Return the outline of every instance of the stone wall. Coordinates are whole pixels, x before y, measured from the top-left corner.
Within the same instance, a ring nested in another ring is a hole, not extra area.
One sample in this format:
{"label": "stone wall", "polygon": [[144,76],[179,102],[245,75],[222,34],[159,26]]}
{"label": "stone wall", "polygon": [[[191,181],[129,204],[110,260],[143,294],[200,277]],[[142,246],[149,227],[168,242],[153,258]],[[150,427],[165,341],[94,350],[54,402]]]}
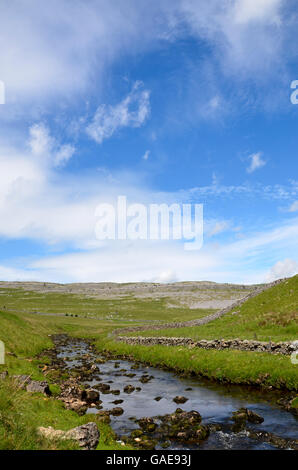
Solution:
{"label": "stone wall", "polygon": [[219,318],[225,314],[238,308],[245,302],[266,290],[280,283],[286,279],[281,279],[258,287],[252,292],[246,296],[239,300],[238,300],[230,306],[205,317],[199,319],[181,322],[162,323],[146,325],[134,327],[130,327],[114,330],[113,334],[116,335],[125,333],[142,331],[151,330],[158,330],[172,328],[177,328],[199,326],[206,324],[210,322]]}
{"label": "stone wall", "polygon": [[242,340],[238,339],[224,340],[225,339],[217,340],[205,340],[195,341],[191,338],[173,337],[131,337],[119,336],[116,340],[133,345],[143,345],[150,346],[154,345],[175,346],[187,346],[191,348],[198,348],[220,350],[229,349],[259,352],[268,352],[274,354],[290,355],[298,349],[298,342],[281,342],[277,343],[271,342],[263,342],[252,340]]}

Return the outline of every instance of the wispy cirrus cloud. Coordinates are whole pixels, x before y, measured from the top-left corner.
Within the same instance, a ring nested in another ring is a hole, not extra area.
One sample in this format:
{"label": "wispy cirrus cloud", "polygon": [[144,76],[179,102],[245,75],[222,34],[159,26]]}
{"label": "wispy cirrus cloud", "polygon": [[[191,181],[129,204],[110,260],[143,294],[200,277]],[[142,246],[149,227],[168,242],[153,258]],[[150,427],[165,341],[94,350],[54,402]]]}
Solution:
{"label": "wispy cirrus cloud", "polygon": [[248,196],[248,195],[261,198],[267,200],[290,200],[298,196],[298,182],[293,180],[287,185],[276,184],[270,185],[264,185],[259,183],[255,184],[248,184],[248,183],[236,185],[229,185],[219,184],[216,180],[215,184],[204,186],[191,188],[186,190],[182,190],[175,194],[180,197],[183,197],[183,200],[193,200],[208,197],[215,197],[237,198],[240,196]]}
{"label": "wispy cirrus cloud", "polygon": [[135,82],[131,91],[121,102],[115,105],[100,105],[95,114],[92,121],[88,126],[86,130],[89,136],[99,144],[103,142],[103,140],[110,138],[117,131],[126,127],[132,127],[134,128],[142,126],[150,114],[150,94],[149,90],[144,89],[143,83],[139,81]]}

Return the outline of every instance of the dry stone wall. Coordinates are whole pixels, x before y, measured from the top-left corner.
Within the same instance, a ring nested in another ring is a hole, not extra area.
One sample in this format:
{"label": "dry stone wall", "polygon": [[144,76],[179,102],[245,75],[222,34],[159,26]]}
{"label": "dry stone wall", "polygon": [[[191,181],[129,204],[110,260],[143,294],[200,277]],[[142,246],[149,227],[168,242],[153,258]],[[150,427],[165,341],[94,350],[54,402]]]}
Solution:
{"label": "dry stone wall", "polygon": [[280,342],[276,343],[272,342],[261,342],[253,340],[242,340],[238,339],[224,340],[205,340],[195,341],[191,338],[173,337],[121,337],[121,336],[116,339],[131,345],[143,345],[150,346],[154,345],[175,346],[186,346],[192,348],[214,349],[215,350],[233,349],[246,351],[263,352],[267,352],[275,354],[290,355],[298,349],[298,345],[297,342],[289,343],[291,342]]}

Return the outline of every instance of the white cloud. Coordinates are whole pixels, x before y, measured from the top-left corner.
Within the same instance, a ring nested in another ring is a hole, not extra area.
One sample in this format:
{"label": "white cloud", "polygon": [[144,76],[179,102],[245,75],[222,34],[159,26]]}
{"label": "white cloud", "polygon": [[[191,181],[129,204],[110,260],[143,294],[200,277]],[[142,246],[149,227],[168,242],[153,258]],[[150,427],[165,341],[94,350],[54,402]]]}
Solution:
{"label": "white cloud", "polygon": [[[219,282],[253,283],[269,281],[268,272],[264,267],[268,261],[268,253],[274,257],[286,250],[293,251],[298,235],[298,223],[291,225],[286,225],[280,228],[248,236],[243,240],[227,244],[207,244],[200,250],[189,253],[184,251],[180,243],[140,241],[111,241],[102,243],[101,247],[86,251],[46,257],[27,264],[25,272],[27,280],[30,271],[36,278],[37,274],[41,280],[69,282],[107,281],[116,282],[150,281],[161,282],[170,282],[182,280],[211,280]],[[287,262],[283,269],[275,270],[275,276],[291,275],[294,270],[284,268],[296,265]]]}
{"label": "white cloud", "polygon": [[148,159],[150,155],[150,150],[147,150],[143,156],[143,158],[142,156],[143,160],[146,160],[144,161],[148,160]]}
{"label": "white cloud", "polygon": [[73,3],[66,0],[54,0],[42,3],[38,0],[22,0],[1,3],[0,10],[1,49],[0,63],[1,78],[6,84],[8,102],[18,103],[28,97],[36,96],[40,100],[44,95],[56,101],[61,94],[71,99],[73,92],[84,92],[95,84],[101,88],[106,71],[117,58],[155,48],[159,40],[170,41],[190,32],[197,37],[209,41],[215,48],[215,58],[225,65],[225,71],[244,73],[262,67],[263,71],[277,62],[284,60],[284,38],[288,33],[289,23],[283,20],[284,7],[288,4],[285,0],[177,0],[152,1],[148,2],[131,0],[107,2],[106,0],[78,0]]}
{"label": "white cloud", "polygon": [[239,0],[235,2],[234,10],[234,14],[235,22],[243,24],[255,21],[263,21],[275,23],[280,24],[279,10],[281,6],[282,2],[281,0]]}
{"label": "white cloud", "polygon": [[231,74],[238,80],[262,70],[262,75],[254,75],[254,79],[264,77],[267,71],[284,59],[283,52],[283,39],[287,34],[286,23],[283,22],[283,9],[286,5],[285,0],[214,0],[210,1],[185,0],[181,1],[181,10],[184,14],[193,34],[212,43],[216,49],[216,57],[219,61],[225,74]]}
{"label": "white cloud", "polygon": [[95,220],[94,212],[97,205],[102,202],[113,202],[119,194],[126,194],[132,201],[150,201],[150,197],[141,178],[127,172],[121,175],[114,173],[112,179],[110,173],[100,169],[91,173],[80,174],[76,176],[61,176],[56,168],[58,164],[62,164],[73,154],[73,147],[68,144],[61,143],[52,137],[45,125],[33,125],[30,130],[30,137],[25,148],[5,148],[0,146],[0,236],[11,239],[18,238],[25,238],[56,245],[68,243],[68,247],[79,247],[84,249],[100,245],[95,238]]}
{"label": "white cloud", "polygon": [[143,82],[137,81],[134,85],[131,92],[119,103],[115,106],[109,105],[101,105],[96,112],[92,122],[87,128],[87,133],[98,143],[102,143],[104,139],[108,139],[118,130],[125,127],[140,127],[147,119],[150,113],[150,99],[149,101],[150,91],[143,89]]}
{"label": "white cloud", "polygon": [[267,281],[269,282],[274,281],[279,279],[293,276],[298,273],[298,263],[292,259],[286,258],[288,259],[282,260],[284,261],[279,261],[271,268],[266,277]]}
{"label": "white cloud", "polygon": [[41,280],[40,273],[30,269],[26,270],[27,269],[17,269],[8,267],[1,265],[0,266],[0,279],[2,280],[15,282],[16,281],[39,281]]}
{"label": "white cloud", "polygon": [[175,271],[174,271],[170,269],[168,270],[162,271],[154,280],[153,278],[153,282],[162,283],[171,283],[177,281],[177,277]]}
{"label": "white cloud", "polygon": [[58,151],[55,156],[54,161],[55,166],[61,166],[67,163],[73,155],[75,152],[75,147],[69,144],[65,144],[67,145],[62,145]]}
{"label": "white cloud", "polygon": [[41,259],[28,265],[28,269],[40,272],[41,277],[47,278],[68,280],[72,279],[87,282],[88,280],[122,282],[144,281],[155,282],[171,282],[181,279],[197,279],[202,276],[209,274],[213,267],[215,272],[218,261],[214,255],[197,252],[195,256],[191,256],[183,250],[182,246],[178,244],[145,241],[144,243],[139,242],[123,241],[122,243],[112,242],[107,243],[100,249],[82,253],[72,253],[68,255],[56,256]]}
{"label": "white cloud", "polygon": [[266,161],[262,159],[262,152],[258,152],[258,153],[253,154],[248,157],[251,161],[249,167],[247,168],[247,172],[250,173],[252,173],[258,169],[259,169],[266,165],[267,162]]}
{"label": "white cloud", "polygon": [[18,103],[29,97],[36,96],[40,99],[45,96],[58,100],[62,94],[66,98],[71,98],[73,92],[85,92],[90,85],[101,87],[104,73],[117,57],[135,53],[148,47],[149,42],[155,43],[158,29],[167,28],[166,22],[155,22],[158,12],[163,19],[167,10],[155,0],[148,6],[142,2],[116,0],[110,3],[105,0],[78,0],[71,3],[67,0],[53,0],[41,4],[39,0],[21,0],[8,3],[1,2],[0,9],[1,50],[0,62],[1,78],[5,83],[7,90],[7,101]]}
{"label": "white cloud", "polygon": [[44,156],[48,155],[51,151],[54,144],[54,139],[50,136],[49,129],[42,123],[37,124],[33,124],[29,130],[30,138],[28,143],[33,155],[40,156]]}
{"label": "white cloud", "polygon": [[298,210],[298,201],[294,201],[288,210],[290,212],[297,212]]}
{"label": "white cloud", "polygon": [[49,128],[43,123],[38,123],[31,126],[29,130],[30,137],[28,143],[30,149],[33,156],[41,158],[43,162],[55,166],[61,166],[67,163],[68,160],[72,157],[75,152],[75,147],[69,144],[61,145],[55,138],[51,136]]}

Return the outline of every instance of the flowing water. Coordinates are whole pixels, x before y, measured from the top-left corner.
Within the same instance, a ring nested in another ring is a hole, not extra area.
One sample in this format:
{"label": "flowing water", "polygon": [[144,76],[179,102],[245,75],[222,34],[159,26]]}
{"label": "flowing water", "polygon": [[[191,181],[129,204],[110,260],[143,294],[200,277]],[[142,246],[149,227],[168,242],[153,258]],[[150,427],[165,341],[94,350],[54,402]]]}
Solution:
{"label": "flowing water", "polygon": [[[235,433],[231,431],[231,414],[243,406],[259,414],[264,418],[264,422],[260,424],[248,424],[247,428],[271,432],[280,437],[298,439],[298,422],[297,418],[270,402],[267,394],[244,387],[221,385],[194,378],[182,378],[172,372],[150,367],[139,365],[139,369],[130,369],[135,363],[125,360],[109,360],[105,359],[105,363],[98,363],[99,378],[84,383],[92,387],[100,383],[105,383],[110,385],[112,389],[120,390],[120,395],[106,394],[100,393],[101,405],[103,410],[109,410],[116,406],[113,402],[118,399],[124,401],[119,405],[124,411],[121,416],[111,416],[111,426],[118,436],[128,435],[133,430],[139,428],[133,418],[152,417],[173,413],[178,406],[187,411],[196,410],[202,415],[202,424],[213,423],[218,423],[222,424],[222,430],[210,434],[209,438],[198,446],[192,446],[175,442],[171,444],[170,449],[276,449],[270,444],[249,438],[246,431]],[[67,358],[65,361],[68,368],[80,366],[82,361],[81,357],[87,353],[91,355],[91,362],[95,364],[99,356],[90,351],[89,345],[83,342],[69,342],[68,346],[63,346],[59,352],[59,357]],[[180,394],[189,400],[182,405],[177,405],[172,399]],[[142,389],[129,394],[122,390],[129,384]],[[140,378],[145,374],[154,377],[147,383],[141,383]],[[97,409],[90,407],[86,413],[97,413]],[[135,377],[126,377],[127,373],[134,373]],[[158,402],[154,399],[158,397],[162,397]]]}

